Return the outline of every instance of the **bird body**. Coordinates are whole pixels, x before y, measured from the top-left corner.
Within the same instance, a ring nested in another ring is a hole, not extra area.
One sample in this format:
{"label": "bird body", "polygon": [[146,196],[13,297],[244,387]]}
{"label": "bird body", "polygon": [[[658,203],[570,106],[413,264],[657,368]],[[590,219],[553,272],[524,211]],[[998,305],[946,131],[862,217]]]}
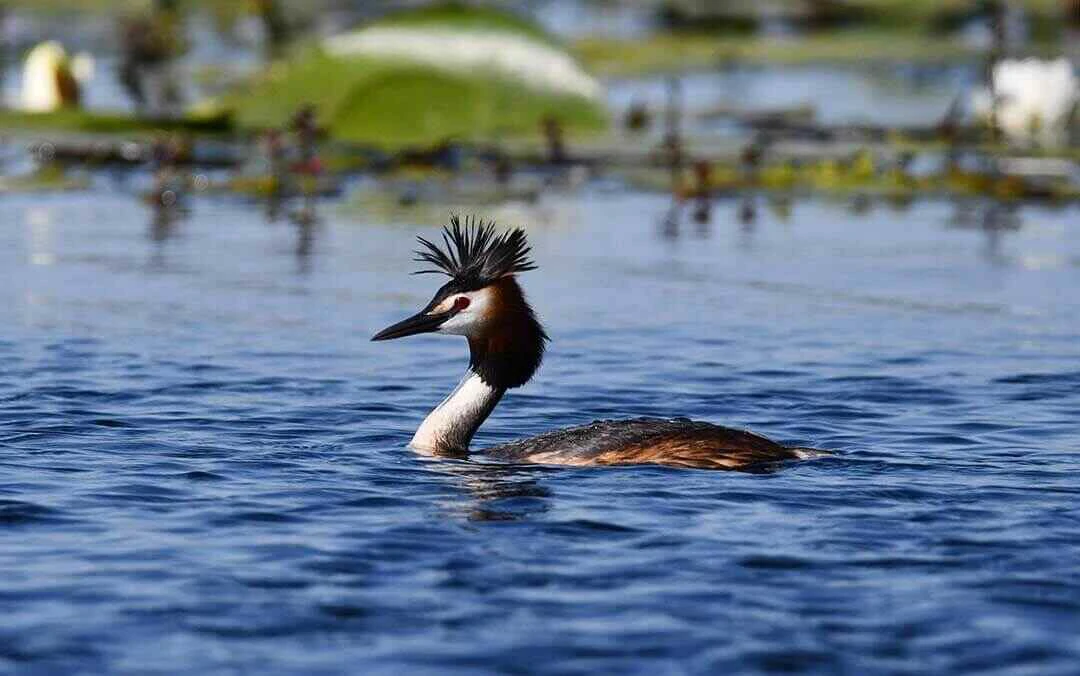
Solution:
{"label": "bird body", "polygon": [[[385,340],[429,332],[466,336],[470,351],[469,371],[451,394],[430,413],[417,430],[410,445],[418,451],[434,455],[467,456],[473,436],[508,390],[528,383],[541,364],[548,337],[515,278],[518,273],[534,269],[524,231],[516,229],[498,235],[491,224],[471,221],[463,224],[455,217],[443,235],[444,249],[422,238],[418,259],[436,267],[422,272],[440,272],[451,276],[422,311],[377,333],[372,340]],[[485,449],[482,453],[502,461],[578,466],[641,464],[718,469],[752,469],[780,462],[812,457],[823,453],[809,448],[788,447],[753,433],[682,418],[664,419],[638,418],[626,420],[603,420]]]}
{"label": "bird body", "polygon": [[598,420],[585,425],[548,432],[535,437],[483,450],[486,455],[508,461],[568,465],[656,464],[667,466],[724,469],[737,469],[811,457],[820,453],[812,449],[787,447],[750,432],[719,426],[712,423],[681,418],[665,419],[638,418],[622,420]]}

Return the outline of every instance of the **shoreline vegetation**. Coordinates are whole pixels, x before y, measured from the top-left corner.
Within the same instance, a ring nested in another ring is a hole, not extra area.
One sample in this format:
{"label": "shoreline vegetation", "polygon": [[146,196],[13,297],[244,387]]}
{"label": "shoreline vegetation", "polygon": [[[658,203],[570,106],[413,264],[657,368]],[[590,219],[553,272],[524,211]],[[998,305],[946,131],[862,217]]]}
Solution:
{"label": "shoreline vegetation", "polygon": [[[970,0],[844,0],[841,4],[855,11],[864,22],[910,26],[935,23],[973,5]],[[37,11],[45,13],[78,11],[90,14],[94,13],[144,10],[151,4],[151,0],[4,0],[5,6],[12,9]],[[1061,5],[1059,0],[1013,0],[1014,4],[1038,19],[1059,16]],[[186,8],[221,8],[225,10],[240,11],[249,5],[249,0],[181,0],[180,4]],[[317,11],[335,6],[332,0],[282,0],[281,5],[289,11]],[[497,6],[499,2],[490,2],[486,4]]]}
{"label": "shoreline vegetation", "polygon": [[283,125],[300,105],[314,104],[331,139],[391,147],[450,140],[467,141],[492,141],[503,137],[536,134],[541,118],[555,114],[571,134],[600,132],[608,125],[602,102],[573,95],[536,91],[492,74],[460,72],[436,69],[406,62],[357,57],[336,59],[315,48],[292,63],[275,67],[242,90],[223,99],[223,108],[232,111],[238,129],[256,129]]}
{"label": "shoreline vegetation", "polygon": [[[650,140],[614,134],[607,137],[587,139],[573,145],[566,162],[581,164],[639,191],[668,192],[690,199],[703,189],[716,198],[752,193],[786,196],[910,200],[926,197],[990,197],[1005,202],[1036,201],[1046,204],[1065,204],[1080,201],[1080,188],[1067,178],[1066,164],[1080,159],[1075,148],[1058,155],[975,142],[951,146],[941,141],[895,138],[838,143],[779,142],[767,149],[763,161],[751,168],[746,165],[746,147],[734,142],[717,144],[688,137],[689,159],[675,172]],[[347,142],[325,143],[319,151],[330,184],[354,172],[410,177],[414,181],[450,179],[460,170],[482,176],[494,161],[506,161],[520,169],[551,170],[546,147],[532,138],[493,144],[455,144],[439,150],[421,145],[394,150]],[[39,157],[43,148],[56,160],[42,164],[38,172],[0,182],[0,193],[15,191],[81,189],[89,185],[65,173],[63,167],[141,166],[155,137],[147,134],[138,142],[127,136],[110,142],[100,135],[86,140],[40,142],[29,147]],[[192,172],[211,167],[241,169],[247,158],[245,142],[229,142],[228,137],[189,137],[191,155],[178,160]],[[241,173],[212,189],[264,198],[276,190],[272,176]],[[940,168],[912,172],[906,168],[916,156]],[[708,185],[695,182],[693,168],[708,165]],[[490,186],[491,195],[514,194],[514,184]],[[998,169],[979,168],[967,160],[981,157],[997,164]],[[455,155],[454,168],[443,164],[441,152]],[[198,140],[222,139],[203,146]],[[960,161],[950,165],[950,155]]]}
{"label": "shoreline vegetation", "polygon": [[[512,14],[496,10],[453,5],[401,11],[324,42],[304,45],[220,102],[234,113],[239,127],[254,128],[281,125],[302,105],[315,105],[327,131],[334,139],[391,147],[448,140],[491,141],[504,137],[535,134],[544,118],[556,119],[570,135],[603,131],[609,122],[598,84],[543,29]],[[474,42],[485,44],[499,59],[466,50]]]}
{"label": "shoreline vegetation", "polygon": [[[831,30],[793,37],[722,34],[688,31],[659,33],[639,40],[588,38],[575,42],[572,51],[597,76],[626,78],[733,65],[864,65],[871,63],[943,64],[975,61],[985,58],[985,51],[957,40],[904,31],[890,31],[877,28],[849,28]],[[1061,52],[1053,44],[1037,42],[1027,50],[1033,55],[1048,56]]]}
{"label": "shoreline vegetation", "polygon": [[[781,37],[734,31],[663,30],[639,39],[585,38],[564,47],[538,25],[511,12],[452,3],[394,12],[325,43],[301,40],[276,58],[269,66],[216,99],[197,102],[182,119],[149,121],[105,111],[67,111],[36,116],[13,110],[0,110],[4,130],[48,130],[90,133],[138,133],[151,129],[197,133],[244,132],[283,125],[300,105],[315,104],[326,132],[333,139],[395,147],[444,141],[490,142],[537,135],[541,120],[555,117],[569,139],[600,137],[610,128],[612,114],[599,97],[530,86],[520,72],[444,66],[429,54],[422,61],[399,52],[334,54],[332,44],[360,36],[368,29],[464,31],[516,39],[580,64],[583,77],[625,78],[739,65],[837,65],[897,62],[922,64],[968,62],[985,58],[985,52],[969,42],[935,28],[946,17],[972,4],[961,0],[848,0],[847,4],[859,12],[860,20],[843,26],[803,31]],[[1053,20],[1061,10],[1058,0],[1022,0],[1035,27]],[[135,11],[149,4],[146,0],[91,0],[79,4],[82,11]],[[7,7],[46,12],[72,6],[68,0],[13,1]],[[217,11],[242,11],[242,3],[187,0],[181,6]],[[1047,55],[1059,50],[1033,29],[1032,53]],[[282,7],[309,13],[318,7],[281,0]]]}
{"label": "shoreline vegetation", "polygon": [[[191,133],[250,133],[286,125],[298,108],[313,104],[328,138],[392,148],[436,142],[487,142],[536,134],[545,120],[556,120],[569,139],[603,132],[610,123],[600,86],[559,42],[536,25],[513,14],[497,10],[450,4],[395,12],[325,43],[303,38],[259,72],[243,80],[219,97],[198,102],[183,115],[170,120],[144,119],[116,112],[68,110],[42,114],[0,109],[0,122],[6,132],[141,133],[155,130]],[[517,57],[512,63],[504,59],[492,67],[438,59],[437,49],[456,34],[484,39],[484,44]],[[378,32],[413,33],[412,53],[382,39],[382,49],[351,52],[336,47]],[[554,77],[530,77],[530,68],[545,76],[555,73]],[[102,8],[132,4],[99,2]],[[560,78],[571,86],[560,88]],[[418,53],[427,46],[431,53]]]}
{"label": "shoreline vegetation", "polygon": [[[340,44],[364,45],[363,33],[373,28],[424,32],[429,29],[466,36],[480,34],[518,41],[527,57],[500,68],[478,67],[464,60],[448,64],[398,51],[334,50],[332,42],[301,41],[274,59],[268,67],[217,99],[201,102],[182,118],[150,119],[109,112],[70,110],[41,114],[0,109],[0,127],[8,137],[22,134],[42,143],[71,143],[75,157],[84,147],[87,165],[97,166],[127,140],[147,141],[172,133],[208,147],[222,141],[236,158],[251,150],[251,140],[268,130],[285,128],[300,107],[313,106],[326,139],[321,152],[328,170],[346,172],[361,166],[397,166],[395,157],[439,149],[463,149],[469,157],[500,157],[525,166],[547,162],[542,129],[555,123],[574,160],[622,175],[630,185],[664,188],[663,160],[656,158],[658,138],[622,136],[603,99],[578,85],[592,73],[612,78],[703,69],[736,64],[865,64],[869,62],[945,63],[986,58],[983,51],[954,37],[934,34],[925,27],[942,6],[960,6],[959,0],[942,3],[868,0],[858,4],[884,7],[878,21],[775,38],[739,32],[662,32],[640,40],[584,39],[566,48],[535,24],[507,12],[452,4],[394,13],[335,39]],[[850,170],[840,154],[851,155],[851,143],[833,143],[827,139],[857,139],[858,152],[889,158],[905,152],[932,155],[972,153],[991,162],[1015,157],[1080,161],[1078,148],[1020,148],[992,142],[982,128],[957,126],[947,134],[941,129],[827,127],[810,120],[803,126],[767,130],[780,139],[816,138],[809,161],[792,164],[780,152],[769,170],[747,182],[738,161],[739,149],[752,141],[763,129],[744,123],[747,138],[738,149],[712,152],[709,139],[682,138],[688,156],[712,164],[715,190],[810,190],[819,193],[935,194],[935,186],[951,194],[986,194],[1006,199],[1039,196],[1052,200],[1080,199],[1074,184],[1032,190],[1026,181],[956,170],[917,180],[871,159]],[[531,81],[528,72],[536,55],[553,60],[578,86],[559,89],[559,80]],[[1027,3],[1040,22],[1059,6],[1054,1],[1032,0]],[[139,4],[94,0],[102,8]],[[1035,40],[1033,50],[1051,50],[1050,42]],[[58,0],[47,0],[46,5],[64,5]]]}

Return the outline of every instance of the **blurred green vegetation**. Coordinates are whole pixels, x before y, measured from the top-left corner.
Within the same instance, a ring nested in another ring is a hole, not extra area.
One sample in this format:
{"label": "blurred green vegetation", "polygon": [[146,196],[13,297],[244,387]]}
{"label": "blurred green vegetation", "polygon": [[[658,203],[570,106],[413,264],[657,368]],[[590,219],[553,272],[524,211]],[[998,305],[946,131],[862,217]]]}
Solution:
{"label": "blurred green vegetation", "polygon": [[[846,4],[871,20],[897,24],[909,28],[914,24],[924,23],[943,16],[971,10],[976,6],[978,0],[847,0]],[[2,6],[23,10],[108,12],[148,10],[155,0],[3,0]],[[255,4],[252,0],[175,0],[179,9],[220,9],[224,11],[252,11]],[[1056,17],[1061,13],[1062,0],[1012,0],[1012,4],[1022,8],[1035,18]],[[343,3],[332,0],[278,0],[285,9],[296,12],[316,12],[322,9],[340,8]],[[517,3],[488,1],[486,5],[512,7]]]}
{"label": "blurred green vegetation", "polygon": [[956,41],[944,41],[917,34],[888,32],[877,29],[851,29],[818,33],[799,39],[779,40],[751,35],[720,35],[692,32],[662,33],[634,41],[599,38],[582,39],[574,47],[575,54],[593,73],[612,76],[674,71],[678,69],[713,66],[728,61],[737,62],[795,64],[818,62],[840,63],[873,60],[902,60],[916,62],[948,61],[975,57],[978,53]]}
{"label": "blurred green vegetation", "polygon": [[0,176],[0,194],[7,193],[50,192],[87,189],[92,183],[87,176],[71,176],[62,165],[54,163],[45,163],[31,173],[18,176]]}
{"label": "blurred green vegetation", "polygon": [[[155,4],[155,0],[0,0],[0,5],[7,8],[17,9],[21,11],[55,12],[118,13],[151,11]],[[211,10],[220,8],[226,11],[253,11],[255,4],[252,0],[176,0],[175,4],[179,10],[207,9]],[[332,3],[316,0],[283,0],[282,4],[286,6],[294,6],[299,9],[328,6]]]}
{"label": "blurred green vegetation", "polygon": [[[779,38],[751,32],[683,29],[657,32],[641,39],[627,40],[587,36],[574,45],[575,55],[596,74],[621,76],[706,67],[733,61],[783,64],[900,61],[915,63],[945,62],[980,58],[985,55],[983,50],[958,38],[955,31],[982,11],[978,0],[850,0],[847,4],[857,11],[857,20],[840,27],[819,28]],[[1061,0],[1018,0],[1011,5],[1024,8],[1029,19],[1033,41],[1025,51],[1048,56],[1059,54],[1062,48],[1061,19],[1064,8]]]}
{"label": "blurred green vegetation", "polygon": [[[882,30],[879,26],[818,32],[796,39],[781,39],[741,34],[717,34],[694,32],[660,33],[643,39],[629,40],[585,38],[574,45],[573,52],[588,69],[598,75],[625,76],[713,66],[727,62],[790,64],[823,63],[851,63],[873,61],[902,61],[912,63],[935,63],[982,58],[983,52],[958,40],[935,37],[918,32]],[[1030,51],[1050,56],[1060,51],[1056,46],[1049,44],[1034,44]]]}
{"label": "blurred green vegetation", "polygon": [[[283,51],[269,67],[218,99],[198,106],[202,116],[173,123],[182,128],[221,129],[227,117],[247,129],[282,126],[301,104],[315,104],[323,127],[335,138],[392,146],[434,142],[445,139],[484,140],[535,134],[541,118],[555,116],[572,137],[604,130],[609,120],[601,103],[581,97],[546,93],[489,72],[450,71],[389,58],[331,56],[300,34],[291,50]],[[942,31],[943,18],[974,13],[979,8],[977,0],[849,0],[850,5],[865,12],[858,24],[803,33],[781,39],[740,32],[660,32],[642,39],[626,40],[591,37],[580,40],[570,50],[590,71],[602,75],[627,76],[738,62],[798,64],[816,62],[838,63],[883,60],[920,63],[981,58],[981,51]],[[559,42],[537,25],[510,11],[445,2],[389,14],[374,24],[497,30],[553,45]],[[0,122],[12,127],[57,128],[84,131],[123,131],[162,127],[159,122],[143,122],[124,117],[66,112],[43,116],[30,116],[0,112]],[[133,12],[150,10],[155,0],[0,0],[7,7],[39,11]],[[179,10],[206,11],[222,21],[259,10],[256,0],[174,0]],[[1028,10],[1036,23],[1053,23],[1063,9],[1060,0],[1016,0]],[[330,0],[275,0],[292,15],[312,16],[335,4]],[[1040,40],[1032,50],[1051,54],[1061,46]]]}
{"label": "blurred green vegetation", "polygon": [[[908,28],[921,24],[925,24],[941,17],[973,10],[978,3],[972,0],[850,0],[849,5],[869,12],[869,16],[880,21],[892,23]],[[1023,9],[1037,19],[1059,16],[1062,9],[1062,0],[1013,0],[1012,4]]]}
{"label": "blurred green vegetation", "polygon": [[[609,122],[602,102],[584,97],[554,93],[529,87],[525,83],[487,70],[450,71],[397,58],[365,56],[334,57],[313,43],[300,43],[255,76],[218,99],[197,104],[197,115],[173,122],[139,120],[127,116],[65,111],[44,115],[0,111],[0,124],[10,128],[108,133],[164,129],[195,131],[221,131],[231,121],[238,129],[258,129],[285,126],[299,107],[314,104],[321,124],[332,138],[390,147],[433,143],[448,139],[486,141],[505,137],[537,134],[541,119],[553,116],[570,136],[603,131]],[[515,15],[487,8],[472,8],[457,4],[443,4],[390,14],[372,25],[440,26],[450,28],[487,29],[555,45],[557,41],[539,27]],[[147,4],[137,0],[91,0],[96,6],[121,8]],[[61,0],[46,0],[60,7]]]}
{"label": "blurred green vegetation", "polygon": [[[447,139],[482,141],[512,136],[536,134],[544,117],[555,117],[570,135],[599,132],[607,127],[607,115],[602,102],[579,96],[554,93],[529,87],[525,83],[486,70],[452,71],[389,57],[330,55],[316,46],[300,48],[218,103],[225,109],[234,112],[237,124],[248,129],[283,125],[301,104],[315,104],[324,127],[335,138],[390,147],[435,142]],[[396,13],[379,20],[374,26],[396,25],[484,28],[552,44],[554,40],[540,28],[513,15],[490,9],[443,5]]]}
{"label": "blurred green vegetation", "polygon": [[604,130],[608,119],[600,103],[579,97],[538,92],[515,82],[485,74],[449,72],[385,59],[358,58],[338,59],[314,50],[287,64],[276,64],[268,73],[223,102],[225,107],[235,111],[237,124],[247,128],[282,126],[302,103],[312,103],[319,112],[319,117],[333,138],[390,146],[435,142],[450,138],[461,140],[490,140],[498,137],[537,133],[539,121],[547,115],[557,117],[571,134]]}
{"label": "blurred green vegetation", "polygon": [[11,130],[47,131],[53,130],[99,134],[155,133],[165,131],[180,131],[203,134],[214,134],[230,131],[233,126],[227,115],[192,116],[175,120],[143,119],[124,114],[94,113],[71,109],[48,113],[31,113],[15,110],[0,109],[0,129]]}
{"label": "blurred green vegetation", "polygon": [[682,200],[700,196],[703,187],[711,195],[728,195],[753,191],[778,194],[808,194],[843,197],[861,196],[911,199],[933,195],[957,197],[992,197],[999,200],[1039,199],[1061,204],[1076,200],[1080,195],[1076,187],[1067,181],[1033,182],[1021,176],[969,171],[951,167],[931,175],[915,176],[898,167],[877,166],[873,152],[865,148],[845,158],[829,157],[797,164],[789,160],[771,163],[750,174],[737,162],[711,162],[708,183],[705,187],[684,172],[673,186],[670,170],[646,167],[626,171],[622,175],[636,188],[658,191],[670,191]]}

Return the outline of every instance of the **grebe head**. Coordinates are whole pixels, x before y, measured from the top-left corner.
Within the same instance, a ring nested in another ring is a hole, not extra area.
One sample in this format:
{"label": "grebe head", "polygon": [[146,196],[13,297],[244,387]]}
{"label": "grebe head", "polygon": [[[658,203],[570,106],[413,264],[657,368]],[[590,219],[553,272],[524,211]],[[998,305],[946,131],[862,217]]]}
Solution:
{"label": "grebe head", "polygon": [[434,269],[421,270],[414,274],[437,273],[446,275],[450,278],[420,312],[377,333],[371,340],[379,341],[432,332],[465,336],[470,346],[470,368],[492,387],[506,389],[521,386],[531,378],[541,363],[547,337],[516,280],[515,274],[537,268],[529,257],[530,248],[524,231],[518,227],[498,234],[493,223],[453,216],[442,234],[443,248],[422,237],[418,237],[421,247],[415,260],[433,265]]}

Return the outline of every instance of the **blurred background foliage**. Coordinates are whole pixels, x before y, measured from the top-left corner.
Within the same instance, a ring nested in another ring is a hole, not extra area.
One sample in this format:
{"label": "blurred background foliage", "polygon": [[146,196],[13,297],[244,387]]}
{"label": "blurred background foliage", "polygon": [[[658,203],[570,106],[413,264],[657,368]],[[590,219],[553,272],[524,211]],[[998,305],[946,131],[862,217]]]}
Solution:
{"label": "blurred background foliage", "polygon": [[[713,163],[712,184],[744,187],[767,179],[778,186],[809,185],[821,190],[855,187],[907,193],[941,184],[938,174],[917,180],[910,175],[912,152],[941,153],[953,191],[1033,194],[1028,186],[998,180],[1001,168],[962,169],[962,148],[993,154],[1023,152],[1076,159],[1068,129],[1056,129],[1052,144],[1046,129],[1071,124],[1067,108],[1076,97],[1073,69],[1063,79],[1052,64],[1075,58],[1080,28],[1080,0],[607,0],[450,2],[310,0],[3,0],[5,108],[0,109],[0,124],[11,130],[146,134],[173,132],[249,139],[290,128],[298,111],[309,109],[317,116],[320,138],[392,152],[411,147],[443,148],[455,144],[482,145],[525,157],[560,157],[570,141],[585,161],[673,167],[672,174],[643,177],[641,186],[680,182],[691,155]],[[71,81],[89,61],[97,61],[90,95],[31,108],[17,105],[16,80],[26,83],[30,57],[47,40],[68,51],[42,60]],[[808,93],[809,101],[766,95],[747,107],[739,90],[768,80]],[[837,121],[828,87],[863,77],[874,78],[869,94],[851,89],[834,97],[849,111]],[[894,117],[876,100],[892,80],[910,89],[895,101],[912,109]],[[810,166],[795,166],[783,152],[768,152],[780,141],[813,146]],[[1016,116],[985,103],[1003,100],[1001,87],[1008,87]],[[1069,90],[1048,115],[1046,91]],[[938,89],[933,106],[920,102],[923,87]],[[995,63],[1010,62],[1001,83],[994,85]],[[773,165],[760,173],[749,158],[763,156]],[[1042,59],[1035,67],[1013,67],[1028,56]],[[1042,164],[1059,181],[1068,171]],[[1016,143],[1001,133],[1010,119]],[[1076,193],[1075,181],[1054,195]]]}
{"label": "blurred background foliage", "polygon": [[[601,131],[609,122],[608,113],[596,98],[532,85],[492,69],[445,69],[396,54],[330,55],[325,47],[328,36],[369,28],[438,26],[461,31],[494,31],[566,50],[587,71],[598,76],[632,76],[729,63],[805,63],[903,60],[916,63],[981,58],[986,47],[967,30],[992,3],[985,0],[790,0],[782,2],[750,2],[743,0],[656,0],[640,2],[595,1],[600,14],[631,8],[650,22],[648,31],[581,30],[556,38],[529,17],[541,3],[507,2],[436,3],[305,0],[4,0],[0,7],[21,17],[85,17],[76,21],[117,21],[118,50],[126,52],[120,79],[134,98],[139,100],[135,61],[174,60],[205,50],[199,43],[208,33],[225,45],[257,43],[263,63],[230,63],[228,59],[196,58],[186,74],[196,91],[184,97],[172,91],[171,107],[180,106],[196,122],[228,116],[243,129],[282,125],[300,104],[316,104],[329,132],[340,139],[395,144],[437,140],[442,138],[491,139],[534,131],[541,120],[555,115],[571,135]],[[1027,52],[1050,55],[1062,50],[1062,21],[1078,11],[1072,0],[1015,0],[1009,7],[1023,12]],[[83,120],[84,128],[101,129],[118,123],[112,120]],[[53,117],[58,126],[79,124],[79,117],[68,114]],[[16,59],[26,45],[8,44],[7,59]],[[9,124],[31,124],[19,115],[8,114]]]}

